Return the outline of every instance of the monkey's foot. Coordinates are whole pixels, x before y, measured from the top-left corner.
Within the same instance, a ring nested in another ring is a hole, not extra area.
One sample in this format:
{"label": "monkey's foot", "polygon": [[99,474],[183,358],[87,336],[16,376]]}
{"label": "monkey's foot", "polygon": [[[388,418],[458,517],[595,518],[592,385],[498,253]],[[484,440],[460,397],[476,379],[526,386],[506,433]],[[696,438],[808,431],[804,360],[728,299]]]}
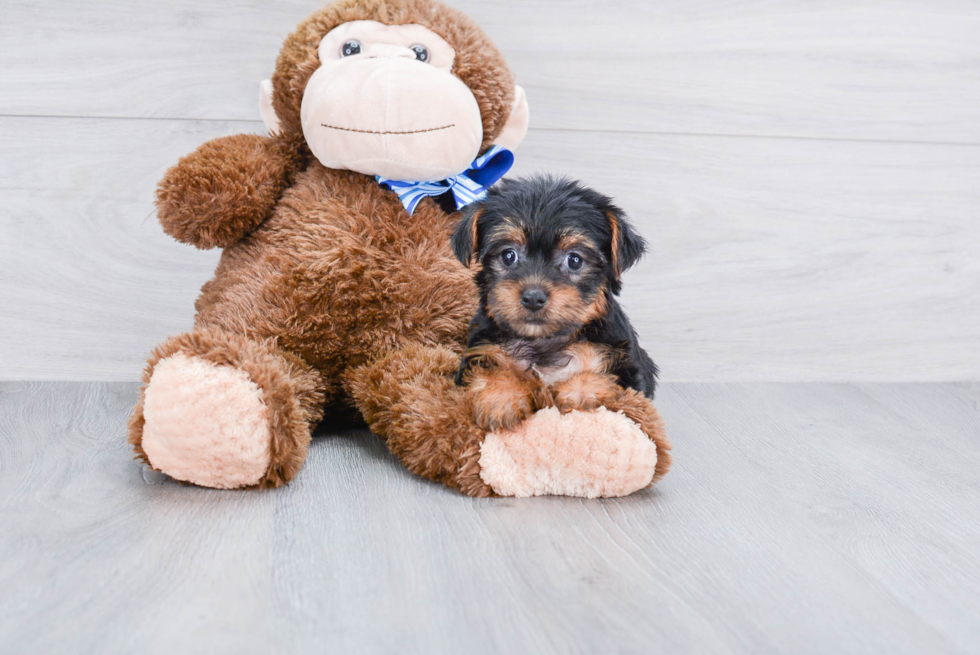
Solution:
{"label": "monkey's foot", "polygon": [[144,423],[141,446],[152,466],[176,479],[214,488],[234,488],[256,485],[269,467],[271,438],[269,422],[269,412],[260,389],[242,370],[224,366],[218,366],[199,358],[178,353],[159,362],[146,389],[143,408]]}
{"label": "monkey's foot", "polygon": [[479,462],[481,477],[498,495],[524,497],[542,495],[563,495],[593,498],[624,496],[650,485],[654,478],[657,462],[657,446],[638,424],[623,414],[601,407],[594,411],[574,411],[563,415],[556,407],[540,410],[513,430],[488,433],[482,445]]}
{"label": "monkey's foot", "polygon": [[311,436],[309,427],[321,417],[323,398],[318,375],[295,356],[277,349],[272,343],[256,342],[216,329],[201,329],[169,339],[154,351],[143,377],[145,384],[130,423],[130,440],[140,460],[178,480],[212,488],[277,487],[293,478],[304,461]]}

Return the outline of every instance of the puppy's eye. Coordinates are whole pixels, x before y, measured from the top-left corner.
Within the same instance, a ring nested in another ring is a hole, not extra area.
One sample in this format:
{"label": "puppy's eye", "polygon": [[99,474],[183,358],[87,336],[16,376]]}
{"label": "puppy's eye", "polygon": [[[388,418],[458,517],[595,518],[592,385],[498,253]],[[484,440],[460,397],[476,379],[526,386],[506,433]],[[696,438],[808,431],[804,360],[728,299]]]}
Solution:
{"label": "puppy's eye", "polygon": [[565,261],[568,268],[573,271],[577,271],[581,269],[584,264],[584,259],[577,253],[569,253],[567,256]]}
{"label": "puppy's eye", "polygon": [[416,59],[422,62],[427,62],[429,58],[429,54],[425,46],[417,44],[410,47],[415,54]]}
{"label": "puppy's eye", "polygon": [[513,266],[517,263],[518,259],[518,254],[516,250],[512,248],[508,248],[502,252],[500,257],[502,262],[504,266],[509,268]]}
{"label": "puppy's eye", "polygon": [[342,56],[346,57],[359,54],[362,50],[362,46],[360,42],[356,40],[349,40],[343,44],[341,52]]}

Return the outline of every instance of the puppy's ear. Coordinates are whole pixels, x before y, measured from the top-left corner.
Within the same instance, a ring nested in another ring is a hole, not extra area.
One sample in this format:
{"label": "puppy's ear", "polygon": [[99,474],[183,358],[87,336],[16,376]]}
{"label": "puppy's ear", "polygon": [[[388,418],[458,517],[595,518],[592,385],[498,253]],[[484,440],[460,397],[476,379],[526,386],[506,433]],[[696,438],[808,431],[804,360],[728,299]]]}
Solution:
{"label": "puppy's ear", "polygon": [[611,260],[617,281],[622,273],[637,263],[646,251],[646,244],[643,238],[634,231],[624,213],[619,208],[613,208],[606,212],[611,231]]}
{"label": "puppy's ear", "polygon": [[457,226],[451,240],[453,251],[457,259],[466,266],[470,267],[474,254],[479,250],[478,233],[479,221],[483,211],[482,205],[471,205],[464,210],[464,214]]}

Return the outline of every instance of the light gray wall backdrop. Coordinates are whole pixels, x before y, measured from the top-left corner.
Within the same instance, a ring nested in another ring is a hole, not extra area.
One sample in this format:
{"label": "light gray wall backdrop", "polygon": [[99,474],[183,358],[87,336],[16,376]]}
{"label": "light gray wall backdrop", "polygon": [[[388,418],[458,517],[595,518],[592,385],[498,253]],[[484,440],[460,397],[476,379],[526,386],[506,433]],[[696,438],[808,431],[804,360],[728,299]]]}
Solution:
{"label": "light gray wall backdrop", "polygon": [[[647,259],[626,277],[625,304],[667,380],[955,380],[980,378],[980,3],[969,0],[791,2],[691,0],[592,2],[572,0],[458,0],[455,4],[481,23],[509,59],[530,99],[533,126],[518,156],[517,173],[543,169],[569,173],[618,198],[653,246]],[[171,0],[125,3],[102,0],[38,0],[4,4],[0,38],[0,379],[133,380],[154,344],[191,326],[194,297],[217,263],[217,252],[198,252],[163,236],[151,209],[154,185],[169,165],[207,139],[239,132],[258,132],[257,83],[270,76],[281,40],[318,2],[307,0]]]}

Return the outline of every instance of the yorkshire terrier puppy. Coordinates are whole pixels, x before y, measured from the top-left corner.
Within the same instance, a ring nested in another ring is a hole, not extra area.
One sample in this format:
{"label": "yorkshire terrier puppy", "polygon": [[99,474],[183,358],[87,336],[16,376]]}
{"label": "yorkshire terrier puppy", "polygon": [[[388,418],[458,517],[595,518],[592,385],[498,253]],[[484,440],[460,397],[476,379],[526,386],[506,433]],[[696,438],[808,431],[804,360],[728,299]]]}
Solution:
{"label": "yorkshire terrier puppy", "polygon": [[517,180],[505,180],[490,191],[486,199],[468,207],[452,238],[454,254],[466,265],[476,269],[475,279],[480,292],[480,307],[470,324],[467,345],[455,382],[470,388],[475,421],[486,430],[509,429],[542,407],[555,406],[564,412],[576,409],[591,410],[616,399],[629,387],[653,398],[658,368],[639,345],[636,333],[615,297],[620,293],[622,273],[638,261],[646,249],[643,239],[635,233],[622,211],[609,198],[568,179],[536,176]]}

